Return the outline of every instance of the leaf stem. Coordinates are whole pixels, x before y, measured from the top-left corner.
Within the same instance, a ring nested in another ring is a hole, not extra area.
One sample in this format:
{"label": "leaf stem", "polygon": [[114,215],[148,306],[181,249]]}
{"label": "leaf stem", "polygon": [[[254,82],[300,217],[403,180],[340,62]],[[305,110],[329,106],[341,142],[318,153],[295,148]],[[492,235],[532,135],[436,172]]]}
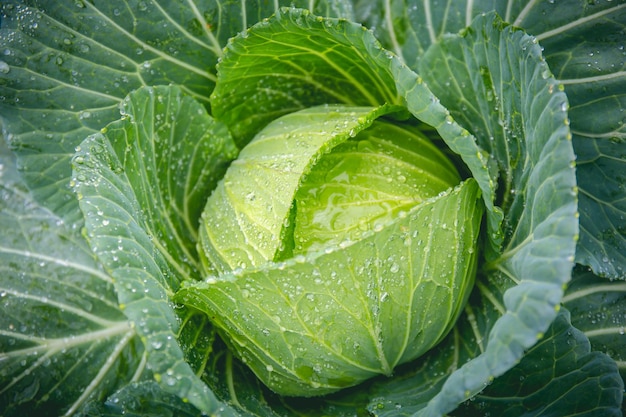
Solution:
{"label": "leaf stem", "polygon": [[565,304],[583,298],[585,298],[593,294],[601,293],[606,292],[626,292],[626,283],[618,283],[620,284],[615,284],[597,285],[567,293],[563,298],[562,301]]}
{"label": "leaf stem", "polygon": [[[626,7],[626,4],[622,4],[616,6],[612,8],[606,9],[591,15],[573,21],[549,31],[536,35],[536,39],[540,41],[560,34],[569,30],[577,26],[582,25],[596,19],[600,18],[604,16],[622,9]],[[518,23],[517,19],[515,23]]]}
{"label": "leaf stem", "polygon": [[391,5],[390,0],[386,0],[384,5],[385,9],[385,18],[387,25],[391,43],[395,54],[400,57],[403,58],[402,50],[397,40],[394,28],[391,10]]}
{"label": "leaf stem", "polygon": [[229,349],[226,353],[226,377],[230,398],[230,402],[239,408],[243,408],[238,400],[236,391],[234,386],[233,369],[233,355]]}
{"label": "leaf stem", "polygon": [[100,369],[98,373],[87,387],[86,386],[81,395],[72,405],[65,414],[65,416],[71,416],[75,414],[78,409],[82,406],[104,380],[107,374],[114,365],[116,361],[124,349],[136,334],[131,328],[118,343],[115,348],[108,357],[106,361]]}
{"label": "leaf stem", "polygon": [[437,37],[434,30],[432,18],[432,13],[429,0],[424,0],[424,13],[426,20],[426,24],[428,31],[431,43],[436,43],[437,39]]}

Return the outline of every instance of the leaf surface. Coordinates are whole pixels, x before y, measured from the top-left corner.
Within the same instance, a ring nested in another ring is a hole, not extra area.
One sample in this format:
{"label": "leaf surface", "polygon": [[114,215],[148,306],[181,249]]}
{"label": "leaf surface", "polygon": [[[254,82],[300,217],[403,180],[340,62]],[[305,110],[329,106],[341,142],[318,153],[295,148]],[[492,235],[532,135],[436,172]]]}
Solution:
{"label": "leaf surface", "polygon": [[118,117],[118,105],[128,92],[144,85],[175,83],[185,86],[186,91],[206,104],[216,78],[211,68],[222,52],[211,31],[203,29],[206,23],[203,14],[209,2],[188,2],[188,7],[180,7],[169,2],[148,1],[130,2],[116,1],[97,3],[80,1],[4,2],[0,46],[4,52],[2,59],[2,81],[0,89],[3,123],[8,132],[11,148],[16,151],[20,168],[36,199],[69,222],[79,221],[80,215],[72,191],[68,186],[71,173],[70,160],[76,147],[84,138]]}
{"label": "leaf surface", "polygon": [[104,403],[95,402],[89,405],[85,411],[81,416],[88,417],[157,417],[170,415],[179,417],[200,417],[206,415],[193,406],[193,405],[170,393],[164,392],[160,386],[153,381],[147,381],[139,383],[130,384],[109,397]]}
{"label": "leaf surface", "polygon": [[496,380],[478,395],[458,409],[452,415],[467,416],[483,416],[486,410],[501,416],[539,415],[580,416],[621,416],[620,404],[622,399],[623,383],[616,370],[616,363],[603,353],[591,351],[588,339],[578,330],[571,325],[567,310],[558,315],[543,339],[530,349],[518,365]]}
{"label": "leaf surface", "polygon": [[[613,279],[626,279],[626,201],[623,197],[626,193],[626,120],[624,113],[626,106],[626,65],[624,59],[624,33],[626,29],[626,3],[601,2],[587,6],[568,6],[569,13],[553,23],[553,27],[537,28],[536,36],[545,50],[545,56],[553,72],[565,88],[570,104],[569,113],[574,146],[577,157],[577,176],[579,191],[579,204],[581,231],[575,261],[592,268],[597,275]],[[549,6],[547,13],[554,14],[554,8]]]}
{"label": "leaf surface", "polygon": [[85,241],[74,239],[74,231],[58,216],[41,206],[31,198],[19,179],[7,150],[3,143],[0,150],[0,306],[0,408],[5,416],[42,415],[69,415],[80,410],[86,402],[109,394],[130,381],[141,379],[146,372],[143,360],[143,347],[137,334],[119,308],[112,279],[95,261]]}
{"label": "leaf surface", "polygon": [[568,288],[563,300],[564,304],[571,313],[571,320],[573,325],[587,336],[593,349],[608,354],[616,363],[623,380],[626,380],[626,284],[622,281],[610,281],[596,276],[587,270],[580,267],[575,269],[572,282]]}
{"label": "leaf surface", "polygon": [[[201,182],[201,187],[211,187],[211,179],[220,174],[221,166],[234,149],[227,132],[216,125],[200,104],[182,93],[178,87],[153,87],[139,90],[129,96],[124,117],[108,126],[104,132],[93,135],[83,141],[74,159],[76,186],[80,207],[84,214],[88,240],[94,253],[113,277],[119,300],[127,317],[132,321],[146,348],[146,365],[162,389],[189,402],[204,412],[217,412],[224,407],[191,368],[177,339],[181,322],[169,298],[183,280],[198,276],[193,263],[185,264],[192,241],[179,243],[175,237],[182,229],[172,220],[181,214],[177,209],[180,204],[190,204],[189,212],[197,211],[209,189],[198,190],[193,176]],[[183,161],[186,173],[177,178],[171,169],[179,161]]]}
{"label": "leaf surface", "polygon": [[[307,396],[335,391],[339,388],[351,386],[377,374],[388,374],[396,365],[413,359],[425,352],[445,336],[458,314],[467,286],[471,285],[475,259],[472,255],[482,212],[477,185],[472,179],[415,207],[411,211],[353,243],[305,256],[300,255],[280,263],[267,263],[259,267],[239,270],[183,287],[176,296],[177,301],[206,312],[218,327],[226,332],[231,347],[266,385],[287,395]],[[436,307],[444,314],[434,317],[428,314]],[[352,329],[347,335],[344,329]]]}
{"label": "leaf surface", "polygon": [[234,269],[261,265],[269,261],[280,259],[285,248],[288,227],[296,193],[304,178],[308,175],[316,161],[335,147],[369,126],[375,118],[391,110],[385,107],[375,108],[368,107],[319,106],[286,115],[274,121],[261,131],[250,144],[243,149],[211,196],[203,212],[200,232],[203,254],[208,260],[207,271],[214,273],[230,272]]}

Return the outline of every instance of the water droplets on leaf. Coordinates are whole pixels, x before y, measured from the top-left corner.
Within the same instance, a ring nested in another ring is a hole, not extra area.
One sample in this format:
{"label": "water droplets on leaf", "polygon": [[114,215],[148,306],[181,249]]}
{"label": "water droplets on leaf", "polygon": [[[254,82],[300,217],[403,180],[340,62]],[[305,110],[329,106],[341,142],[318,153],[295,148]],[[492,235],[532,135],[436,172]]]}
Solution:
{"label": "water droplets on leaf", "polygon": [[0,61],[0,73],[6,74],[10,72],[10,66],[4,61]]}

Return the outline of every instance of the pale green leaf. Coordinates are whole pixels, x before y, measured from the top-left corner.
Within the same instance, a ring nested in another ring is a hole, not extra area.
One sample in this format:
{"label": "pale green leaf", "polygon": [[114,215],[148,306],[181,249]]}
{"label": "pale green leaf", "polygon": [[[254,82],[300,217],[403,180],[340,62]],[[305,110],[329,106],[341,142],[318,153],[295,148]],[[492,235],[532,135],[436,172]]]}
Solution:
{"label": "pale green leaf", "polygon": [[301,254],[360,239],[364,232],[390,221],[426,200],[455,186],[461,181],[455,165],[418,129],[408,124],[403,125],[380,120],[376,120],[370,127],[357,134],[354,138],[338,145],[330,152],[322,156],[306,176],[295,196],[294,243],[293,254]]}
{"label": "pale green leaf", "polygon": [[270,20],[260,22],[236,37],[228,46],[218,68],[220,80],[213,94],[211,102],[215,117],[228,125],[238,144],[245,144],[264,126],[281,115],[319,104],[340,104],[376,107],[385,104],[400,104],[388,63],[391,57],[380,45],[370,32],[360,25],[341,19],[327,19],[311,14],[307,9],[284,8]]}

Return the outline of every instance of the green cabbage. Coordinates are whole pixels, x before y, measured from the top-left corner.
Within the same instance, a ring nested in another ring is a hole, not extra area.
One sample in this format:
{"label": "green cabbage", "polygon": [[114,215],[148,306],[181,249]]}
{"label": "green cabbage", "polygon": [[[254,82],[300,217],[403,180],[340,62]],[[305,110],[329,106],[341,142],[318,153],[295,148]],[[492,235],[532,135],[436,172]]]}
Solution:
{"label": "green cabbage", "polygon": [[391,375],[395,366],[413,360],[437,344],[453,326],[473,286],[478,251],[477,246],[483,207],[478,186],[472,178],[461,183],[457,170],[447,157],[415,127],[377,119],[386,109],[322,105],[286,115],[269,124],[241,151],[208,201],[201,220],[200,245],[208,272],[215,274],[205,282],[182,289],[177,299],[206,313],[239,357],[273,390],[283,395],[310,396],[329,393],[358,383],[377,374]]}
{"label": "green cabbage", "polygon": [[[333,416],[551,415],[622,416],[626,373],[626,315],[625,144],[624,1],[550,0],[521,2],[333,0],[188,0],[4,0],[0,8],[0,298],[0,409],[5,417],[30,415]],[[310,400],[276,394],[315,396],[366,380],[357,386]]]}

